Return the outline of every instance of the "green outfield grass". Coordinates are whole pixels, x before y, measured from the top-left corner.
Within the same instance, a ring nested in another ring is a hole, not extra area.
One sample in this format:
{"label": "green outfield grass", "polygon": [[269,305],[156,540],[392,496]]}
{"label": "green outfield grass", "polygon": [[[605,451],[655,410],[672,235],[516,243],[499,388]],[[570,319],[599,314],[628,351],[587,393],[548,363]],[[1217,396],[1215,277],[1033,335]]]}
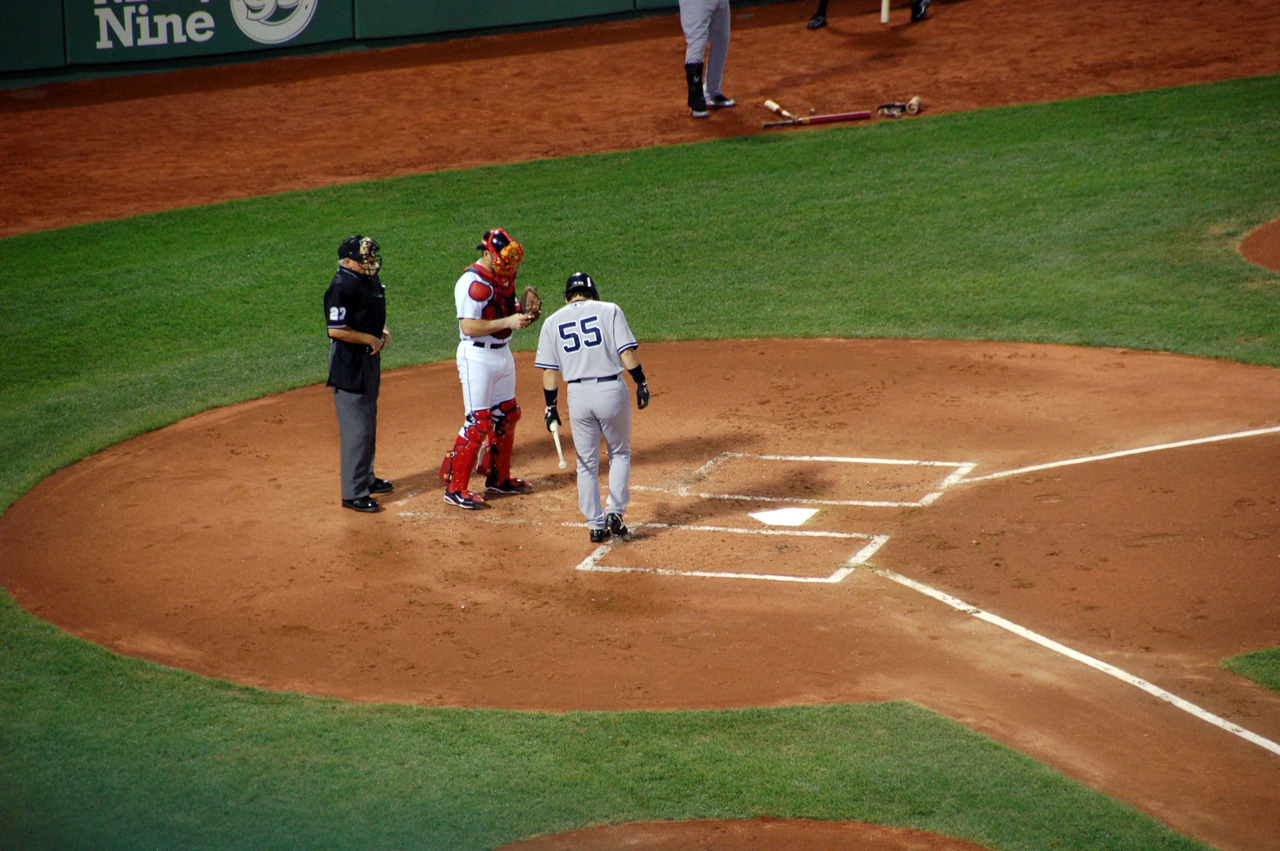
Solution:
{"label": "green outfield grass", "polygon": [[[1280,366],[1280,275],[1250,266],[1236,252],[1241,237],[1279,213],[1280,76],[1198,87],[887,122],[445,173],[229,203],[0,240],[5,311],[0,316],[0,506],[6,506],[50,472],[95,450],[203,409],[323,380],[326,345],[321,302],[342,236],[361,230],[382,243],[395,342],[386,359],[390,367],[450,358],[457,338],[450,290],[483,230],[503,225],[527,246],[521,278],[554,298],[570,271],[590,271],[607,299],[622,301],[641,340],[794,336],[967,338],[1134,347]],[[1167,849],[1199,847],[1126,808],[934,715],[904,703],[710,713],[531,714],[358,705],[239,688],[109,654],[47,627],[0,594],[0,848],[476,848],[601,821],[769,815],[859,819],[940,831],[1000,849]]]}

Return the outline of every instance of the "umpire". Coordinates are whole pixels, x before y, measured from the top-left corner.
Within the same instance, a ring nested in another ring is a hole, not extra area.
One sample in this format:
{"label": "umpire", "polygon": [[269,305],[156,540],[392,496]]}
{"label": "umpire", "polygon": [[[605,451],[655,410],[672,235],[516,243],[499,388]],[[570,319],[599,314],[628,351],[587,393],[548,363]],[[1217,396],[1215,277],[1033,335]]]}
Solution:
{"label": "umpire", "polygon": [[338,269],[324,297],[328,334],[331,339],[328,386],[332,387],[340,433],[342,506],[355,511],[369,513],[380,511],[379,503],[372,495],[393,491],[393,484],[374,475],[378,397],[380,389],[380,352],[390,343],[391,335],[386,325],[385,288],[378,277],[382,261],[379,245],[371,238],[355,234],[343,240],[338,249]]}

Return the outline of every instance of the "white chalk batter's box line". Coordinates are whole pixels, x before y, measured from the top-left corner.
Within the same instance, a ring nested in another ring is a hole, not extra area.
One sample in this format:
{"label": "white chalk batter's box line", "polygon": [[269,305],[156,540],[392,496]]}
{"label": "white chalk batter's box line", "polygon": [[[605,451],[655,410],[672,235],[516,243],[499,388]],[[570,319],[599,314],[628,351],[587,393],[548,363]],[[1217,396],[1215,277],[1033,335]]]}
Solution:
{"label": "white chalk batter's box line", "polygon": [[[757,574],[723,571],[607,566],[599,563],[613,550],[613,544],[603,544],[582,562],[576,566],[576,570],[587,572],[618,573],[644,573],[667,576],[737,579],[744,579],[813,584],[837,584],[859,567],[863,565],[889,540],[889,536],[853,533],[791,530],[759,529],[670,524],[649,522],[635,525],[633,529],[667,529],[683,531],[728,533],[733,534],[844,539],[858,539],[868,541],[847,560],[846,564],[825,577],[812,577],[777,574]],[[587,527],[582,523],[563,523],[564,526]]]}
{"label": "white chalk batter's box line", "polygon": [[685,484],[674,488],[634,485],[631,490],[670,493],[680,496],[710,499],[821,505],[904,508],[926,507],[935,502],[949,488],[962,481],[976,467],[975,463],[897,459],[824,456],[763,455],[746,453],[725,452],[709,461],[692,474],[693,480],[705,477],[714,467],[731,458],[741,458],[798,463],[813,462],[918,467],[932,467],[949,468],[953,471],[935,485],[935,489],[916,501],[887,501],[820,499],[799,497],[781,497],[737,494],[694,492]]}

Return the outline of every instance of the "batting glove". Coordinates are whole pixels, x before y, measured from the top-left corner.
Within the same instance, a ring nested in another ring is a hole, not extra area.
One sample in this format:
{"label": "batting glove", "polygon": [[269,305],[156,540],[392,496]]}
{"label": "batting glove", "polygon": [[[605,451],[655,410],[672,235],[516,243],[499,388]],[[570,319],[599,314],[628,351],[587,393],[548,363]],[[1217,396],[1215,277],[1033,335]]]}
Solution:
{"label": "batting glove", "polygon": [[650,393],[646,382],[642,382],[636,386],[636,391],[637,407],[642,410],[649,404],[650,398]]}
{"label": "batting glove", "polygon": [[557,406],[551,405],[546,408],[544,415],[544,420],[547,430],[551,432],[553,423],[559,428],[561,421],[558,412]]}

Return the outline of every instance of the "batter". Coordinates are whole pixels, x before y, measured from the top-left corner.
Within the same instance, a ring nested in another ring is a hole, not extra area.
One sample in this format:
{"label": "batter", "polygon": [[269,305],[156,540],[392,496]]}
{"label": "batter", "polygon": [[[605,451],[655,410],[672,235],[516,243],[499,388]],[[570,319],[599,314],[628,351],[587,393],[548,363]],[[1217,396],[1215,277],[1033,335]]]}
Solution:
{"label": "batter", "polygon": [[[569,276],[565,289],[566,305],[544,321],[534,362],[542,370],[546,408],[544,419],[546,426],[559,425],[557,372],[565,377],[571,427],[577,462],[577,484],[579,507],[587,523],[592,543],[629,535],[623,520],[629,501],[632,418],[627,386],[620,376],[624,367],[635,381],[637,408],[646,408],[651,398],[636,351],[638,344],[619,305],[601,300],[592,277],[580,272]],[[607,447],[609,463],[609,488],[607,505],[602,504],[599,481],[600,447],[602,437]]]}

